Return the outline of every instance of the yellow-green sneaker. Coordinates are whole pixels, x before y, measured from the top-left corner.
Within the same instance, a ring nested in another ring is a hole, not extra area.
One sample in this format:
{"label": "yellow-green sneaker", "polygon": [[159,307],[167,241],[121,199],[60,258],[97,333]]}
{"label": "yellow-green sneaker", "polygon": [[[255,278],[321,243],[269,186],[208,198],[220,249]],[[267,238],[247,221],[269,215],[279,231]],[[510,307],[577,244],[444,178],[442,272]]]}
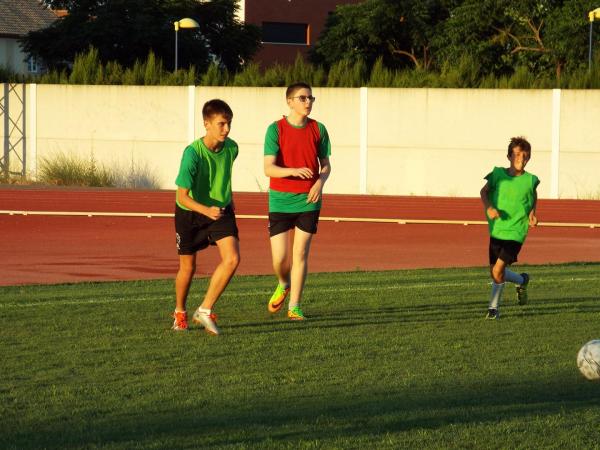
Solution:
{"label": "yellow-green sneaker", "polygon": [[271,297],[268,303],[268,311],[271,313],[276,313],[280,311],[291,288],[282,286],[283,285],[278,285]]}
{"label": "yellow-green sneaker", "polygon": [[304,316],[303,312],[299,306],[296,306],[288,310],[288,318],[292,320],[305,320],[305,316]]}

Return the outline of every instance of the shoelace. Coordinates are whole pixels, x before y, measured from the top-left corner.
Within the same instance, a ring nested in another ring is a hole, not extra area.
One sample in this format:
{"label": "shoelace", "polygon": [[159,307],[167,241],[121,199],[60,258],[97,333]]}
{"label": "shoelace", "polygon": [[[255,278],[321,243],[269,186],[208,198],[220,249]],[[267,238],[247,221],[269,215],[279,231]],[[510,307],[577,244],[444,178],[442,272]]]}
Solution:
{"label": "shoelace", "polygon": [[188,327],[187,320],[187,315],[184,313],[174,313],[173,316],[176,322],[178,327],[182,328],[186,328]]}

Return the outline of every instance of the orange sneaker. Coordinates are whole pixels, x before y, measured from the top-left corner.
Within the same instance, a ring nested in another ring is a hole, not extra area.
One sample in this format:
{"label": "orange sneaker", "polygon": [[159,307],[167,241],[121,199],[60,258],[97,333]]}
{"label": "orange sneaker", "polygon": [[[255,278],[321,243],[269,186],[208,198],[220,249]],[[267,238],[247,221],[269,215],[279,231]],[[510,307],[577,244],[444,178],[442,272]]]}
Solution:
{"label": "orange sneaker", "polygon": [[174,319],[172,329],[176,331],[188,331],[187,312],[185,311],[181,312],[175,311],[172,316]]}
{"label": "orange sneaker", "polygon": [[283,286],[279,284],[278,285],[271,297],[268,303],[268,311],[271,313],[276,313],[280,311],[291,288]]}

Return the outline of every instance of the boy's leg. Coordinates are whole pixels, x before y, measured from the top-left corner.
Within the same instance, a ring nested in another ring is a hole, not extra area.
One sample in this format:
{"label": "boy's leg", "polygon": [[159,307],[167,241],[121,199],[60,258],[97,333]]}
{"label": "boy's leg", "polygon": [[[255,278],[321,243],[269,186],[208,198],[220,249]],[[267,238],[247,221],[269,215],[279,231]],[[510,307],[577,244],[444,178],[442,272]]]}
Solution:
{"label": "boy's leg", "polygon": [[513,272],[507,268],[505,270],[505,281],[507,281],[515,284],[520,285],[524,284],[524,278],[522,274],[521,275],[514,272]]}
{"label": "boy's leg", "polygon": [[492,279],[492,288],[489,301],[488,308],[487,318],[492,319],[496,319],[499,317],[498,310],[502,297],[503,290],[505,285],[505,274],[506,264],[502,259],[498,258],[494,264],[489,266]]}
{"label": "boy's leg", "polygon": [[290,290],[290,281],[291,259],[290,244],[291,230],[287,230],[270,237],[272,256],[272,260],[274,272],[278,280],[278,284],[268,303],[268,311],[271,313],[276,313],[280,311]]}
{"label": "boy's leg", "polygon": [[499,284],[505,282],[505,271],[507,265],[502,259],[498,258],[494,264],[490,266],[490,272],[493,282]]}
{"label": "boy's leg", "polygon": [[527,286],[529,282],[529,275],[526,273],[518,274],[512,271],[507,267],[517,261],[517,258],[522,246],[522,244],[518,242],[509,240],[502,243],[499,252],[498,259],[504,263],[504,281],[515,283],[518,303],[522,305],[526,304],[528,299],[527,290]]}
{"label": "boy's leg", "polygon": [[291,274],[291,287],[289,307],[290,310],[299,305],[301,298],[308,270],[308,260],[313,234],[303,231],[296,227],[293,245],[293,258]]}
{"label": "boy's leg", "polygon": [[233,236],[228,236],[216,242],[221,257],[221,261],[211,277],[208,288],[203,301],[200,307],[207,310],[211,310],[228,284],[235,272],[238,266],[240,261],[239,242],[237,238]]}
{"label": "boy's leg", "polygon": [[187,298],[196,267],[196,254],[190,255],[179,255],[180,265],[176,277],[175,285],[176,291],[176,304],[175,311],[185,311]]}
{"label": "boy's leg", "polygon": [[193,315],[193,321],[204,326],[206,332],[213,335],[219,335],[219,330],[216,324],[216,317],[212,312],[213,307],[227,286],[238,266],[240,261],[239,248],[239,241],[237,237],[233,236],[228,236],[217,241],[216,242],[221,257],[221,261],[211,277],[203,302]]}
{"label": "boy's leg", "polygon": [[174,321],[172,328],[177,331],[184,331],[188,329],[187,319],[186,304],[187,298],[192,281],[196,266],[196,255],[195,253],[191,255],[180,255],[180,264],[178,272],[176,276],[175,284],[176,298],[176,304],[175,311],[173,315]]}
{"label": "boy's leg", "polygon": [[281,286],[289,286],[290,282],[291,258],[289,249],[290,243],[291,230],[286,231],[273,236],[270,239],[272,255],[272,261],[274,272]]}

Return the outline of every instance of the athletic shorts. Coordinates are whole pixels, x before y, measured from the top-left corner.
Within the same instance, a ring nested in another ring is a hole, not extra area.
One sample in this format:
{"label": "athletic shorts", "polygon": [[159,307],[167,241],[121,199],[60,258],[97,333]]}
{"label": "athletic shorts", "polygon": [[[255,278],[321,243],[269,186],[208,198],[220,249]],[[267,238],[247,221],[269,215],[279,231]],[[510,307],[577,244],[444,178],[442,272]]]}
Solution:
{"label": "athletic shorts", "polygon": [[503,240],[490,237],[489,250],[489,257],[490,265],[494,265],[499,258],[508,265],[512,264],[517,261],[517,257],[521,249],[522,245],[521,243],[513,240]]}
{"label": "athletic shorts", "polygon": [[320,210],[295,213],[291,213],[269,212],[269,233],[271,237],[287,231],[296,227],[303,231],[313,234],[317,234],[317,228],[320,214]]}
{"label": "athletic shorts", "polygon": [[216,221],[206,216],[193,211],[185,210],[176,205],[175,214],[175,224],[177,249],[179,255],[191,255],[211,245],[216,245],[216,241],[232,235],[238,239],[238,229],[234,212],[230,205],[225,208],[224,215]]}

